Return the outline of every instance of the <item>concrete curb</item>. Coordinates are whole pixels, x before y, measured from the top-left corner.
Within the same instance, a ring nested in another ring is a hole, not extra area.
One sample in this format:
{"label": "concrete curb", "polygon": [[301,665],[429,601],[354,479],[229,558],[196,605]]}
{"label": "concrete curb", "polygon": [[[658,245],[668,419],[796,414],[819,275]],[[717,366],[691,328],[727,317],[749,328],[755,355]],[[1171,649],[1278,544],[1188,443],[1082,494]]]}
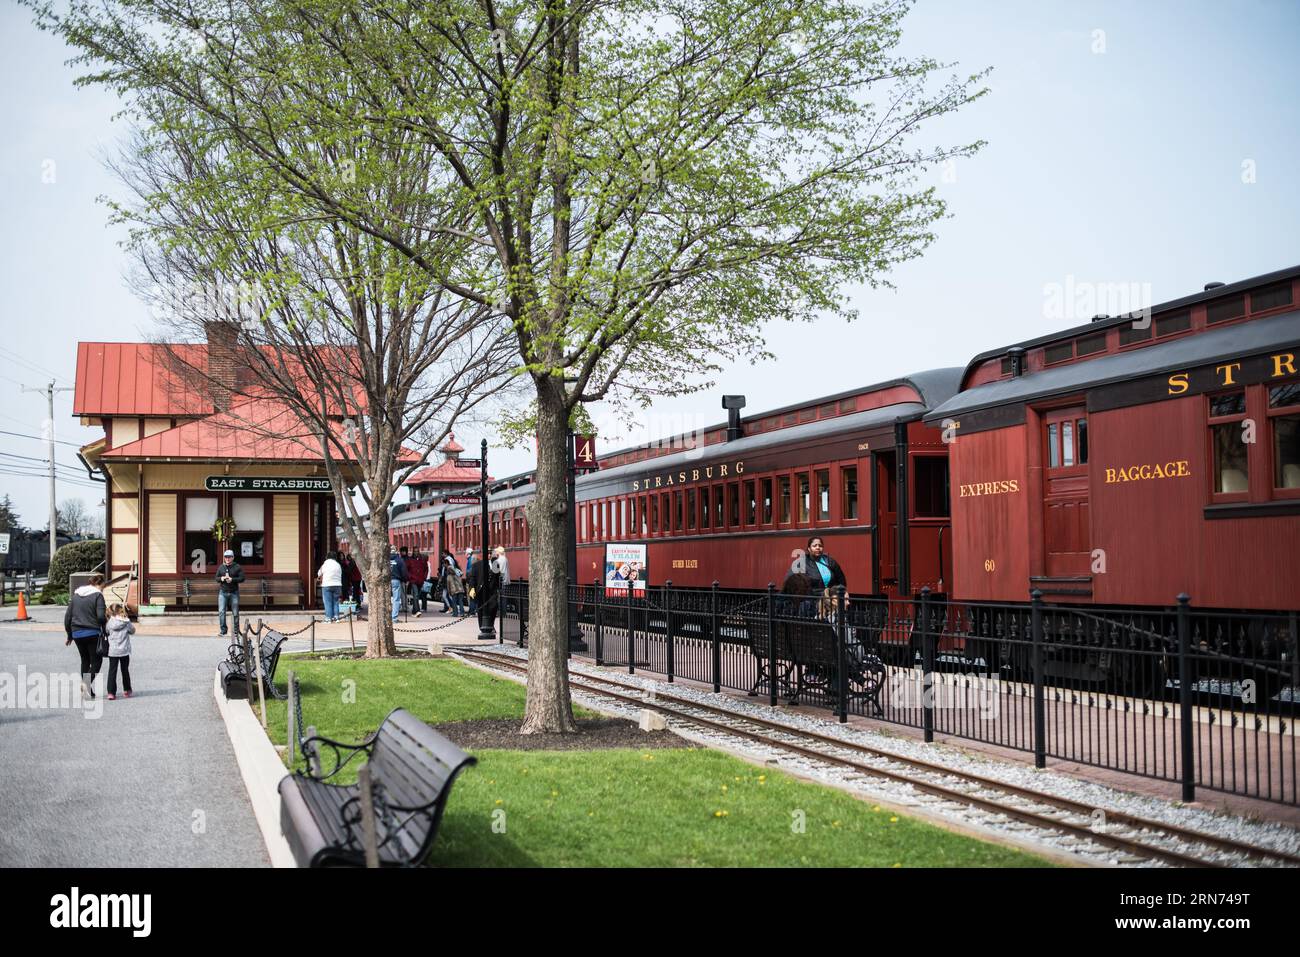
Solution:
{"label": "concrete curb", "polygon": [[220,678],[220,673],[216,672],[214,678],[214,697],[223,720],[272,866],[294,868],[296,864],[289,846],[280,829],[280,801],[278,785],[288,772],[258,719],[247,701],[226,699]]}

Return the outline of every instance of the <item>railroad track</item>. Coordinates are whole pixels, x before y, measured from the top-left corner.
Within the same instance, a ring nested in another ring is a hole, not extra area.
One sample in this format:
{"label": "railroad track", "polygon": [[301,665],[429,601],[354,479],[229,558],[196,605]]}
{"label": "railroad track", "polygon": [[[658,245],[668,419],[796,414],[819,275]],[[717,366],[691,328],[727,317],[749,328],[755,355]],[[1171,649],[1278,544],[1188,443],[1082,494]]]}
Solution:
{"label": "railroad track", "polygon": [[[908,786],[928,798],[922,807],[949,816],[955,808],[970,808],[987,816],[1008,818],[1030,829],[1038,829],[1121,852],[1119,863],[1134,864],[1156,861],[1179,867],[1224,867],[1238,865],[1300,866],[1300,856],[1080,802],[770,720],[747,715],[602,676],[569,670],[572,687],[637,709],[648,708],[716,735],[734,737],[798,756],[811,764],[846,769],[857,776]],[[505,655],[471,649],[455,649],[454,653],[484,665],[517,673],[526,672],[524,665]]]}

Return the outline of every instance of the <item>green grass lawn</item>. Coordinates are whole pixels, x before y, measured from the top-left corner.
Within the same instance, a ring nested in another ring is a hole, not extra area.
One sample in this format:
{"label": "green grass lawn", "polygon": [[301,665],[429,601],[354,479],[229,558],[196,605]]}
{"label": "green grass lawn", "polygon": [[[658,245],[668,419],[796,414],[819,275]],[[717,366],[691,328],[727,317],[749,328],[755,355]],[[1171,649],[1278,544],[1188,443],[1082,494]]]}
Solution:
{"label": "green grass lawn", "polygon": [[[890,812],[841,792],[706,749],[559,751],[488,750],[476,754],[480,764],[465,771],[456,782],[430,862],[443,866],[1042,866],[1045,862],[1029,854],[961,836]],[[279,667],[283,674],[292,666],[302,683],[305,717],[323,734],[343,740],[358,739],[373,730],[393,707],[402,706],[430,722],[521,716],[524,702],[523,687],[450,660],[314,661],[286,658]],[[284,702],[267,703],[272,740],[284,744],[286,713]],[[339,776],[340,784],[356,780],[351,764]],[[355,682],[355,703],[345,703],[348,681]]]}

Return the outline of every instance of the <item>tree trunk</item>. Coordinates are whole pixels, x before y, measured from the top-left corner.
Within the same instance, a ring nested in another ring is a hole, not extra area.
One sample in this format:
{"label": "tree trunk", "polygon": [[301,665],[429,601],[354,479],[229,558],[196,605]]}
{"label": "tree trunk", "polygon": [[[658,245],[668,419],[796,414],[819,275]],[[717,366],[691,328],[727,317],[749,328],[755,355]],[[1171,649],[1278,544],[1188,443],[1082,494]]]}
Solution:
{"label": "tree trunk", "polygon": [[528,507],[530,535],[529,628],[529,651],[526,705],[522,733],[578,731],[572,712],[567,669],[568,636],[565,525],[569,520],[567,513],[566,467],[567,416],[560,384],[544,383],[539,390],[537,427],[538,451],[535,497]]}
{"label": "tree trunk", "polygon": [[366,658],[377,658],[395,656],[397,652],[395,645],[391,616],[392,605],[389,566],[389,544],[387,534],[387,523],[372,516],[364,574],[369,598]]}

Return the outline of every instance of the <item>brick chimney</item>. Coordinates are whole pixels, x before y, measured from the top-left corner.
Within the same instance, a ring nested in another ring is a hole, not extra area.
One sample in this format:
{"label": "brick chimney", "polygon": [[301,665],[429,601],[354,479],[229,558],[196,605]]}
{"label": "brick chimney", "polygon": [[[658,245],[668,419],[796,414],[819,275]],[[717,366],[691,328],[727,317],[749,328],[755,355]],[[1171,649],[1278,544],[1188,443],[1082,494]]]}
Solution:
{"label": "brick chimney", "polygon": [[209,321],[204,324],[208,344],[207,361],[208,376],[211,381],[213,404],[217,412],[226,411],[230,405],[231,393],[236,387],[236,347],[238,328],[234,323],[222,321]]}

